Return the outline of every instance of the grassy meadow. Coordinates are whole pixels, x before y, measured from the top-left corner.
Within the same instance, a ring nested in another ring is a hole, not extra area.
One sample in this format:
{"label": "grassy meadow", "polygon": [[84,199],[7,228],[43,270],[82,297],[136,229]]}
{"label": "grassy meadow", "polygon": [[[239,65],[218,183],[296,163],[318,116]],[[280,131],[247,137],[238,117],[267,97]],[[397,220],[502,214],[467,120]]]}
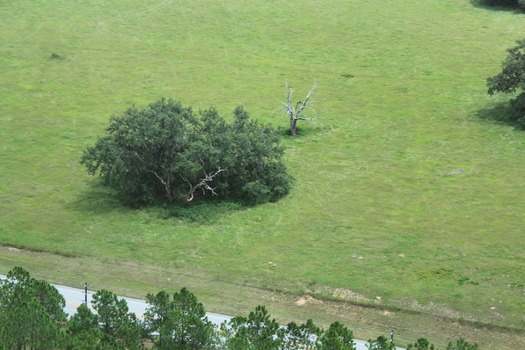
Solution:
{"label": "grassy meadow", "polygon": [[[366,307],[351,321],[358,337],[372,337],[367,328],[387,333],[394,327],[405,341],[423,335],[440,344],[452,337],[474,337],[468,330],[456,327],[458,320],[482,324],[501,335],[471,339],[490,347],[495,338],[515,344],[525,331],[524,171],[525,132],[499,121],[508,96],[487,96],[485,80],[498,72],[506,51],[525,31],[525,14],[485,8],[464,0],[359,1],[355,0],[294,1],[130,0],[123,1],[5,0],[0,2],[0,245],[0,274],[19,264],[39,277],[76,286],[86,280],[138,296],[163,288],[191,287],[210,310],[243,314],[260,303],[277,306],[268,310],[282,320],[303,317],[326,322],[345,317],[345,304],[331,304],[333,299],[384,307],[382,316],[368,316]],[[224,115],[230,115],[235,106],[242,103],[254,119],[282,128],[288,168],[297,180],[291,195],[278,202],[250,208],[194,205],[199,217],[194,221],[170,215],[170,208],[129,209],[123,206],[78,164],[83,149],[102,135],[110,117],[133,105],[143,107],[163,96],[177,99],[197,110],[215,106]],[[288,121],[279,107],[287,82],[295,87],[297,100],[305,95],[316,78],[318,82],[315,107],[321,117],[314,123],[301,123],[299,137],[285,137]],[[305,295],[315,301],[298,308],[295,301]],[[418,314],[431,316],[420,322]]]}

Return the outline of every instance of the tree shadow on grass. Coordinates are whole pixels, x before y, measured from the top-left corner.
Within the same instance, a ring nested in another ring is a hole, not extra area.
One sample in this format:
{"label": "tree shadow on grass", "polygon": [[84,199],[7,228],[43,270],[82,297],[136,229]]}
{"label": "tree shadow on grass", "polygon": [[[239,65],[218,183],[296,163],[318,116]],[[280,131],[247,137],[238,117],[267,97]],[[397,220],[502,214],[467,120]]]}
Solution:
{"label": "tree shadow on grass", "polygon": [[297,133],[296,135],[292,135],[289,127],[279,127],[278,130],[279,134],[284,138],[282,139],[296,139],[305,138],[309,136],[313,135],[318,131],[319,127],[313,124],[313,122],[307,123],[309,122],[303,122],[300,127],[299,125],[297,128]]}
{"label": "tree shadow on grass", "polygon": [[66,209],[75,211],[88,213],[94,215],[103,214],[117,210],[129,210],[130,208],[125,206],[112,191],[111,189],[103,185],[101,181],[92,181],[86,190],[80,191],[75,200],[72,201],[66,204]]}
{"label": "tree shadow on grass", "polygon": [[187,223],[204,224],[208,224],[214,222],[222,217],[226,216],[234,212],[244,210],[251,207],[243,203],[228,200],[224,200],[212,198],[207,198],[200,200],[195,200],[191,202],[179,203],[179,202],[168,204],[167,203],[157,207],[151,207],[155,210],[158,209],[159,218],[166,219],[176,219]]}
{"label": "tree shadow on grass", "polygon": [[214,198],[209,196],[205,198],[197,197],[193,201],[189,202],[182,200],[172,203],[168,203],[161,197],[157,202],[150,205],[139,206],[133,207],[120,200],[117,194],[109,188],[103,185],[102,182],[95,181],[84,191],[80,192],[75,200],[70,202],[66,205],[66,209],[96,216],[114,212],[146,211],[159,219],[174,219],[188,223],[203,224],[209,224],[224,216],[237,211],[246,209],[250,207],[244,203]]}
{"label": "tree shadow on grass", "polygon": [[516,113],[509,102],[498,102],[490,105],[477,111],[475,114],[480,120],[494,122],[500,124],[511,126],[519,130],[525,130],[525,125],[517,120]]}
{"label": "tree shadow on grass", "polygon": [[515,0],[509,0],[495,5],[495,1],[489,0],[470,0],[470,2],[474,7],[483,9],[491,11],[505,11],[512,12],[516,14],[524,14],[524,10],[519,8]]}

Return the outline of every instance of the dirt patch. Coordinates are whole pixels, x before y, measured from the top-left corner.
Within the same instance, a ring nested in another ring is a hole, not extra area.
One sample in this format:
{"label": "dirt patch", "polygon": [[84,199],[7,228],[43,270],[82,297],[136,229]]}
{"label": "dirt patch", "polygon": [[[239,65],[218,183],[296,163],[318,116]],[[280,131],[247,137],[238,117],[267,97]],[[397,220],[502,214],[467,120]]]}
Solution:
{"label": "dirt patch", "polygon": [[339,288],[338,288],[334,290],[333,295],[334,297],[346,300],[361,301],[369,301],[369,299],[362,295],[351,290]]}
{"label": "dirt patch", "polygon": [[443,317],[455,319],[460,319],[475,320],[471,317],[454,310],[446,305],[430,302],[428,304],[424,305],[420,303],[416,300],[403,300],[400,304],[403,309],[411,310],[419,312],[423,312],[434,315],[437,317]]}
{"label": "dirt patch", "polygon": [[322,302],[309,295],[305,295],[303,296],[294,303],[298,306],[304,306],[309,303],[322,303]]}

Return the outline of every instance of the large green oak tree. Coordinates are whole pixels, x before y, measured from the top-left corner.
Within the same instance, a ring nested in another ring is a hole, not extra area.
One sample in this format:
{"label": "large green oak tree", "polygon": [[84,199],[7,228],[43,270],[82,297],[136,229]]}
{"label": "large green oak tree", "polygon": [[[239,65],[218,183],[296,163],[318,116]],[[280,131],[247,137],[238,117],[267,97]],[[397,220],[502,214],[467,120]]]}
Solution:
{"label": "large green oak tree", "polygon": [[163,197],[170,203],[180,199],[190,201],[197,195],[234,199],[254,204],[278,200],[290,191],[293,179],[288,173],[283,161],[284,148],[281,143],[279,132],[274,128],[259,123],[250,119],[247,112],[240,106],[233,111],[233,122],[229,123],[213,108],[202,111],[197,115],[191,109],[174,100],[162,98],[143,109],[129,108],[122,116],[112,116],[106,135],[84,151],[81,161],[91,175],[99,174],[107,185],[117,191],[121,198],[130,204],[149,204]]}

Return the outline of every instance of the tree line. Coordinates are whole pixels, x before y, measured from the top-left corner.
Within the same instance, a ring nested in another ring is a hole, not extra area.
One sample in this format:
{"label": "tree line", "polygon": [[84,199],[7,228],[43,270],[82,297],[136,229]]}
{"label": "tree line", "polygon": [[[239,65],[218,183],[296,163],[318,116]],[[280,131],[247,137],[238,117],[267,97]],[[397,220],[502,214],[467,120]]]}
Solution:
{"label": "tree line", "polygon": [[[247,316],[237,316],[217,327],[207,319],[203,304],[198,301],[195,295],[185,288],[173,294],[162,291],[156,294],[148,294],[146,300],[148,305],[142,321],[130,312],[126,301],[107,290],[100,290],[92,296],[93,311],[85,304],[79,306],[76,313],[68,317],[63,310],[65,306],[64,297],[48,282],[31,277],[29,272],[16,266],[0,284],[0,350],[52,349],[61,350],[139,350],[147,349],[166,350],[294,350],[314,350],[355,350],[353,332],[337,320],[326,329],[316,326],[311,319],[302,324],[290,323],[284,326],[271,317],[264,306],[258,306]],[[381,336],[368,342],[368,350],[395,350],[395,344],[385,337]],[[446,350],[477,350],[479,346],[460,339],[447,345]],[[427,339],[422,338],[406,347],[410,350],[438,350]]]}

